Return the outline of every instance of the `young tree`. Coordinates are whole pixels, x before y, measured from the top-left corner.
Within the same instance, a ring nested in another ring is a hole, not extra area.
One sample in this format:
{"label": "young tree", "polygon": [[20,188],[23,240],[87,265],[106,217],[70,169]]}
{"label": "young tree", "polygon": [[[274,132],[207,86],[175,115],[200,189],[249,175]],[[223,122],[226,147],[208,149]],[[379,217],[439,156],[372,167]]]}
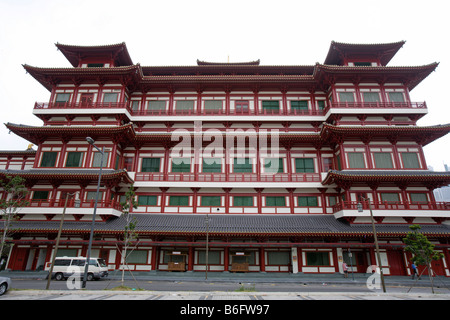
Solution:
{"label": "young tree", "polygon": [[439,252],[434,250],[434,245],[422,234],[418,231],[421,229],[420,225],[411,225],[410,228],[412,231],[408,233],[407,237],[402,240],[406,244],[405,251],[413,253],[412,262],[417,265],[421,265],[426,266],[431,283],[433,294],[434,292],[431,261],[436,260],[440,260],[445,256]]}
{"label": "young tree", "polygon": [[[125,202],[121,203],[122,207],[123,216],[126,222],[124,229],[124,235],[123,246],[121,254],[121,262],[122,266],[127,265],[127,252],[131,244],[138,236],[137,232],[135,231],[136,227],[137,219],[130,214],[131,208],[138,208],[137,204],[136,197],[133,184],[125,194]],[[123,266],[122,271],[122,277],[121,281],[123,287],[124,279],[124,275],[125,269]]]}
{"label": "young tree", "polygon": [[16,231],[12,229],[12,224],[17,218],[17,214],[20,208],[28,205],[28,201],[25,198],[28,191],[25,186],[25,179],[19,176],[12,177],[7,175],[5,179],[0,181],[0,187],[6,194],[6,199],[0,199],[0,228],[3,229],[0,240],[0,261],[6,250],[6,242],[11,235]]}

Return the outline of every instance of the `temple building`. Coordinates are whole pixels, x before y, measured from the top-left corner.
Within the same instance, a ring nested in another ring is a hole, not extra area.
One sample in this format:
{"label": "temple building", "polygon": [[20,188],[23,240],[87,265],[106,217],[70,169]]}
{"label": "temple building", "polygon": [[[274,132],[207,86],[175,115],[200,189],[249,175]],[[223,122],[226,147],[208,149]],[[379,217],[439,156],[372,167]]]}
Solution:
{"label": "temple building", "polygon": [[[415,66],[387,66],[404,42],[377,44],[346,44],[332,41],[324,62],[313,65],[262,65],[259,60],[235,63],[197,61],[195,66],[143,66],[133,63],[125,43],[97,46],[55,45],[70,63],[71,67],[44,68],[24,65],[25,71],[49,91],[49,101],[35,103],[32,113],[43,121],[42,126],[6,123],[8,130],[37,146],[24,151],[0,151],[0,180],[19,175],[25,179],[29,204],[19,209],[8,251],[6,268],[12,270],[42,270],[51,260],[66,198],[68,198],[58,256],[86,256],[99,176],[101,180],[91,256],[104,258],[110,270],[121,269],[120,251],[125,225],[121,205],[129,188],[134,186],[138,208],[132,210],[138,235],[128,261],[130,270],[199,272],[244,272],[339,273],[345,260],[354,272],[365,273],[373,265],[377,265],[371,214],[372,210],[380,247],[381,264],[385,275],[410,275],[410,254],[404,251],[403,240],[411,224],[421,224],[421,230],[445,257],[432,264],[437,275],[450,276],[450,203],[436,201],[432,190],[450,184],[450,172],[428,171],[422,147],[449,133],[450,124],[419,126],[416,122],[427,114],[427,103],[410,101],[410,92],[438,67],[438,63]],[[99,150],[85,140],[91,136]],[[9,195],[0,189],[0,197],[5,200]],[[105,157],[101,160],[101,147]]]}

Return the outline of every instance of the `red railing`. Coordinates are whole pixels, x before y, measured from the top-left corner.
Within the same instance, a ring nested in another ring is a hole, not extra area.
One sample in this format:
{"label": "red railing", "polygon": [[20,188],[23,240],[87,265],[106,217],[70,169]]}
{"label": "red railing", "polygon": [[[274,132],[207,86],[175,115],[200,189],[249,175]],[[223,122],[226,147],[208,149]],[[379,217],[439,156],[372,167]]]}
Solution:
{"label": "red railing", "polygon": [[[27,207],[43,207],[52,208],[56,207],[63,208],[66,200],[54,200],[56,201],[48,200],[29,200]],[[76,201],[70,198],[67,203],[67,208],[94,208],[95,204],[95,200]],[[106,208],[115,209],[121,211],[122,207],[120,203],[116,201],[98,201],[97,208]]]}
{"label": "red railing", "polygon": [[290,174],[286,173],[272,174],[266,174],[262,173],[259,175],[255,173],[231,173],[227,174],[223,173],[166,173],[168,174],[160,173],[146,173],[138,172],[135,177],[135,181],[171,181],[190,182],[194,181],[201,182],[321,182],[320,174],[308,173],[298,173]]}
{"label": "red railing", "polygon": [[[427,109],[426,102],[332,102],[331,105],[331,109],[336,108],[334,109],[340,108],[349,109],[353,108],[376,109]],[[330,107],[327,107],[324,111],[327,112]]]}
{"label": "red railing", "polygon": [[[450,210],[450,202],[413,202],[407,201],[395,202],[385,201],[383,202],[377,202],[371,203],[372,210]],[[354,201],[343,201],[333,206],[333,213],[335,213],[344,210],[358,210],[358,202]],[[361,202],[363,210],[365,211],[369,210],[369,204],[366,202]]]}
{"label": "red railing", "polygon": [[36,102],[34,108],[35,109],[126,109],[131,112],[128,102],[100,102],[84,103],[62,102],[47,103],[45,102]]}

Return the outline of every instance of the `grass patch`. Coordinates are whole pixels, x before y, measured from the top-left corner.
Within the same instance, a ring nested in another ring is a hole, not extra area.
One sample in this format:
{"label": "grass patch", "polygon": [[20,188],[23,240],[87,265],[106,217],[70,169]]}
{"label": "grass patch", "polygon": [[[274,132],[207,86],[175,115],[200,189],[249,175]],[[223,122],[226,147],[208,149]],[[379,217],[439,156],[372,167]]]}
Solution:
{"label": "grass patch", "polygon": [[144,289],[138,288],[134,288],[126,286],[121,285],[116,287],[109,289],[106,290],[117,291],[145,291]]}
{"label": "grass patch", "polygon": [[256,284],[254,284],[249,287],[245,287],[244,284],[240,284],[242,285],[237,289],[236,288],[235,292],[256,292],[255,285]]}

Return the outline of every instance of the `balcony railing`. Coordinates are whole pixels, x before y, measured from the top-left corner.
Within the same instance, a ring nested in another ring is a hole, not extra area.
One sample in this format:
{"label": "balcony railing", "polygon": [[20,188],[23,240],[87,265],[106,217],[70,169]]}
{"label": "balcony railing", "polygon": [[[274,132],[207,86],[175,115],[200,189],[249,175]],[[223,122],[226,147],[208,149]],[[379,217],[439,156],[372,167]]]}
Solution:
{"label": "balcony railing", "polygon": [[[375,202],[371,203],[372,210],[450,210],[450,202],[413,202],[407,201],[395,202],[385,201],[383,202]],[[344,210],[358,210],[358,202],[352,201],[343,201],[333,206],[333,213],[335,213]],[[363,210],[369,210],[369,204],[366,202],[362,202]]]}
{"label": "balcony railing", "polygon": [[266,174],[262,173],[259,175],[255,173],[192,173],[146,173],[138,172],[135,177],[135,181],[146,181],[151,182],[155,181],[182,182],[194,182],[192,181],[201,182],[320,182],[321,180],[320,174],[310,173],[300,173],[290,174],[286,173],[270,174]]}
{"label": "balcony railing", "polygon": [[[27,207],[34,207],[55,208],[59,207],[64,209],[65,200],[29,200]],[[95,200],[90,200],[76,201],[70,198],[67,203],[67,208],[94,208],[95,204]],[[107,208],[122,211],[122,207],[120,203],[116,201],[98,201],[97,208]]]}
{"label": "balcony railing", "polygon": [[420,110],[427,110],[426,102],[334,102],[322,110],[300,109],[291,109],[285,110],[282,108],[275,110],[260,110],[240,109],[227,110],[223,109],[207,109],[199,110],[195,109],[181,110],[167,110],[169,109],[155,110],[148,109],[144,110],[132,110],[129,102],[112,102],[108,103],[102,102],[83,103],[63,102],[36,102],[34,108],[38,110],[48,109],[126,109],[133,116],[217,116],[245,116],[249,115],[254,116],[278,116],[282,115],[297,116],[323,116],[327,114],[329,110],[338,109],[373,109],[377,110],[384,109],[396,110],[401,109],[411,110],[415,109]]}

